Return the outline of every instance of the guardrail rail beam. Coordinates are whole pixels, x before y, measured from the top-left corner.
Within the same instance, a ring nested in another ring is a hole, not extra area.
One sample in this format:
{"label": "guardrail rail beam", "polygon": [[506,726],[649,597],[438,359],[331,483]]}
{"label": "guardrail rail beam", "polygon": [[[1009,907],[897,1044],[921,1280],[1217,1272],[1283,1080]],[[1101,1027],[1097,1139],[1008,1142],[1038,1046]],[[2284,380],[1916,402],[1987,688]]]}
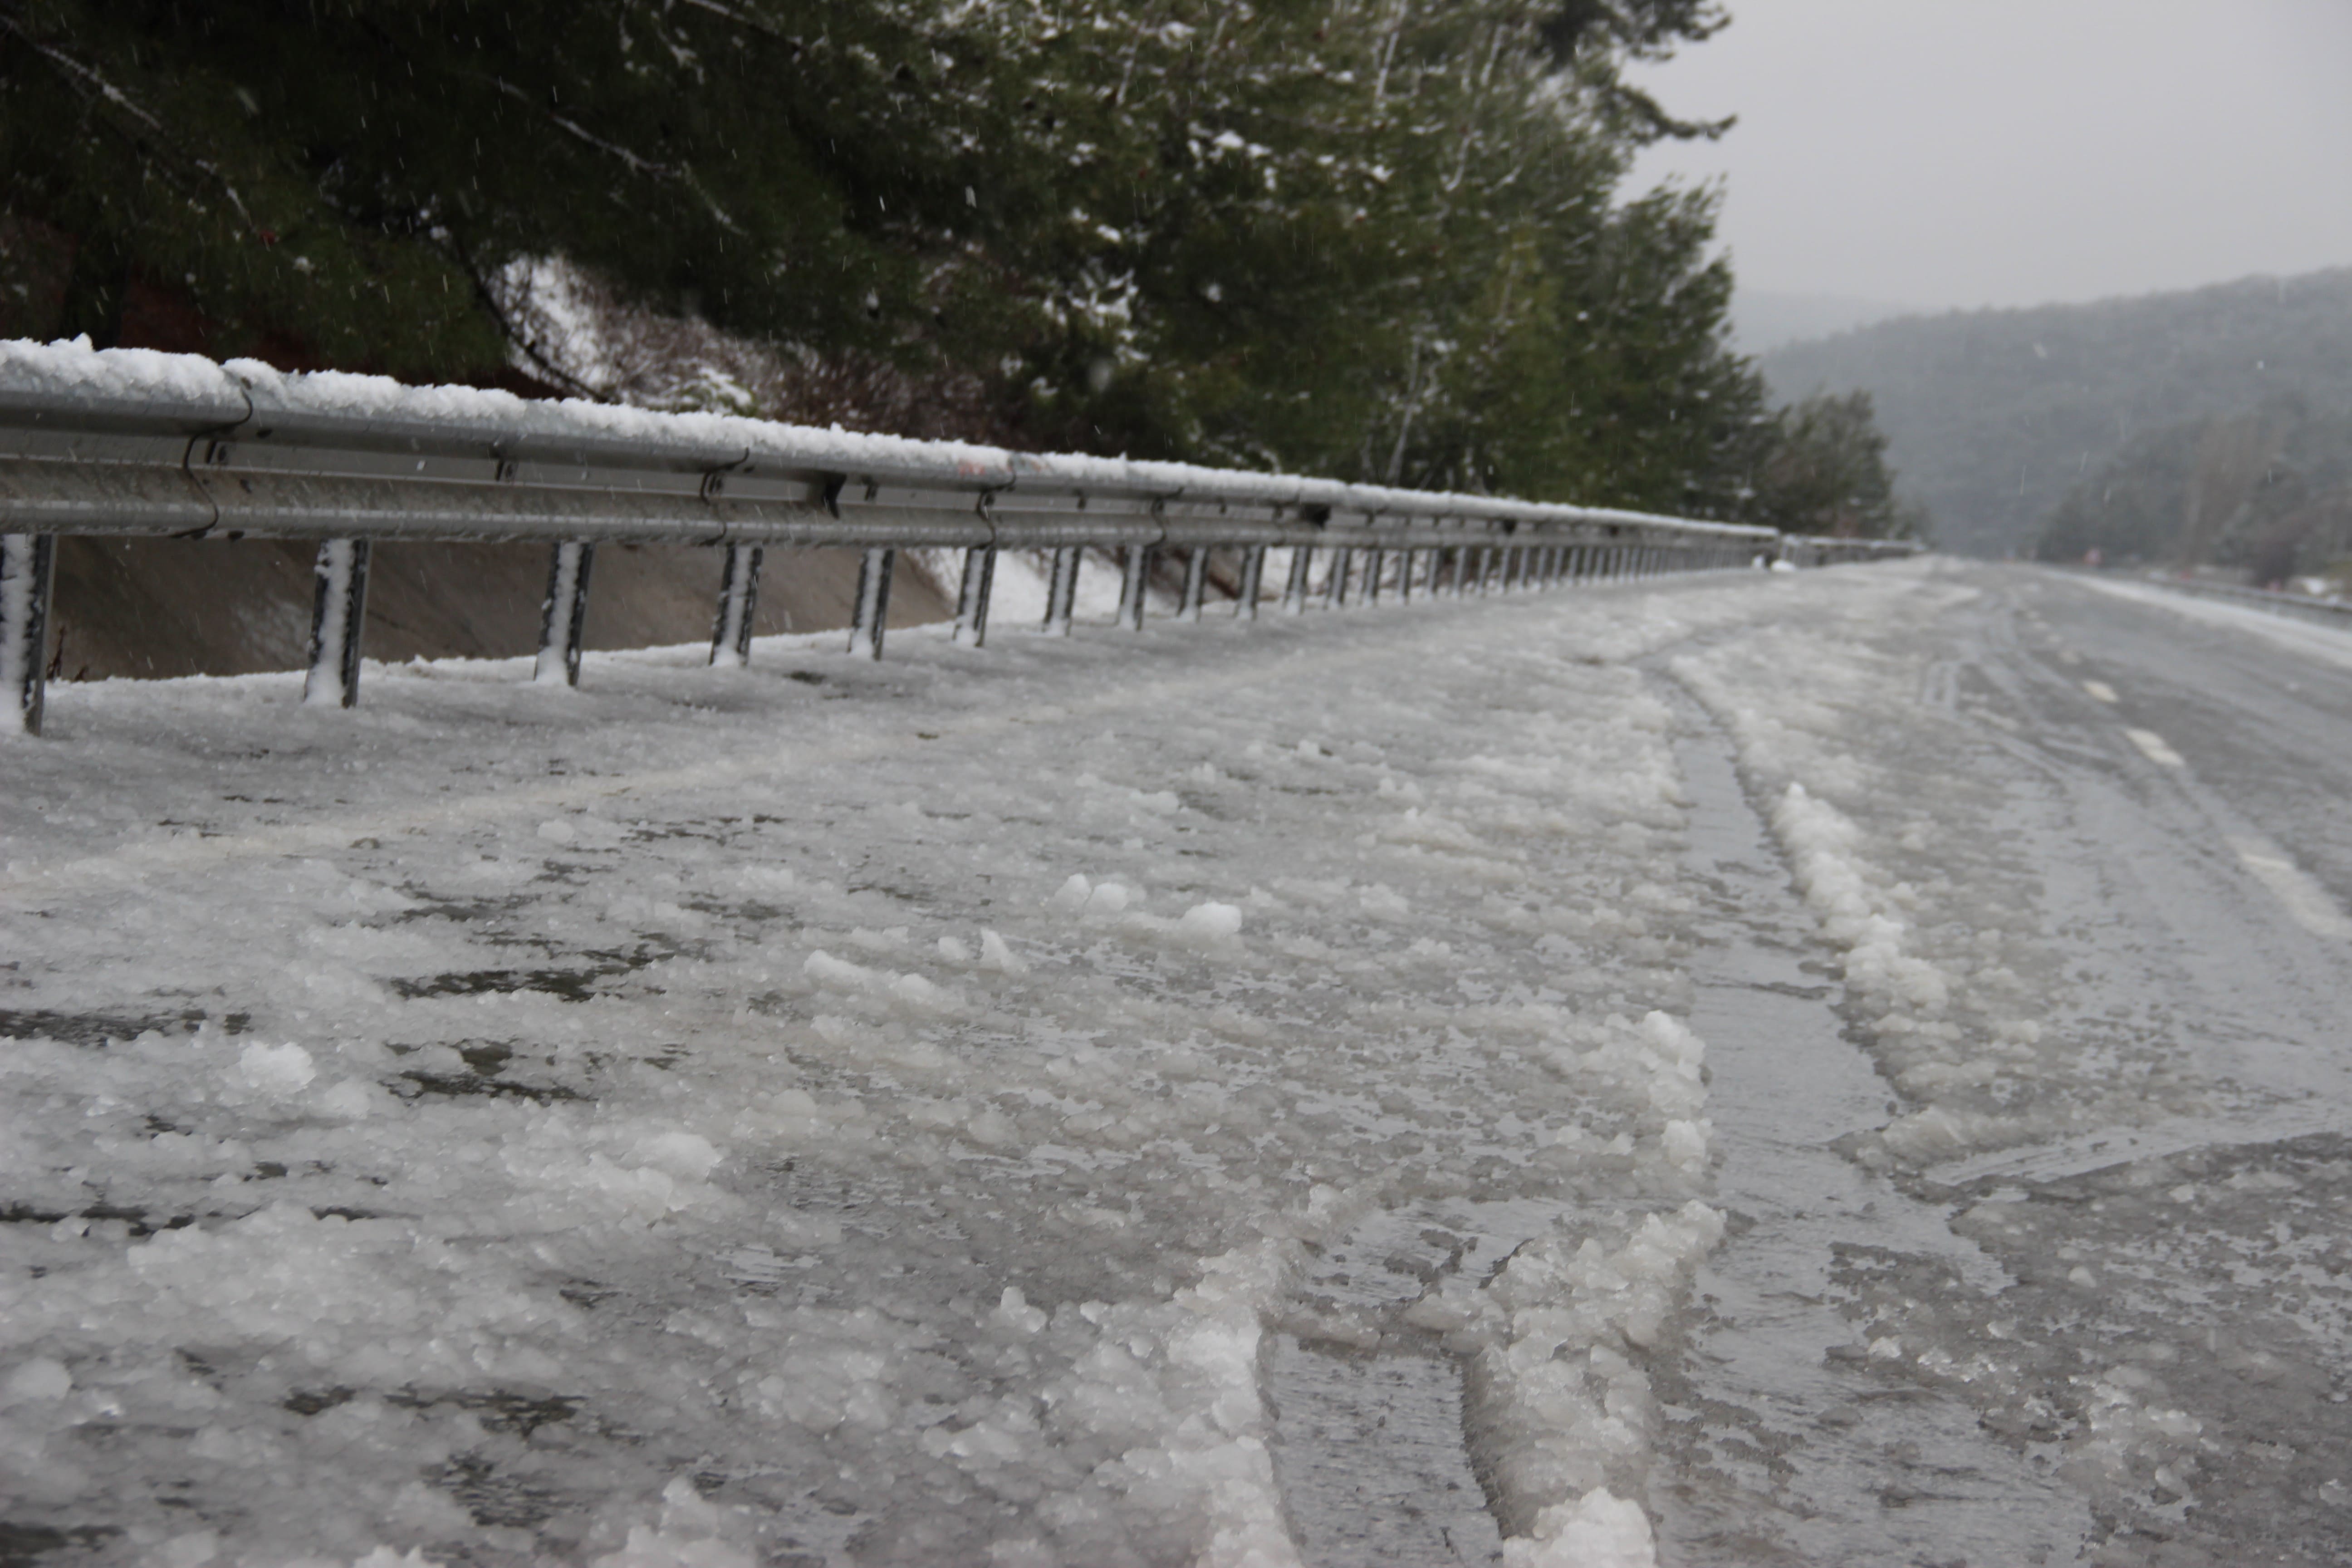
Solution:
{"label": "guardrail rail beam", "polygon": [[1260,614],[1268,550],[1288,552],[1282,611],[1303,614],[1311,595],[1332,606],[1501,594],[1696,569],[1765,553],[1798,565],[1879,559],[1914,545],[1785,538],[1769,529],[1632,511],[1354,484],[1316,478],[908,440],[741,418],[516,398],[504,393],[280,373],[255,363],[0,341],[0,665],[12,710],[0,726],[38,730],[45,699],[43,648],[56,536],[320,540],[307,700],[347,706],[356,702],[370,553],[375,542],[539,542],[552,547],[534,680],[577,685],[593,547],[607,542],[724,550],[710,663],[739,668],[748,661],[763,552],[771,548],[857,550],[861,568],[848,644],[854,653],[881,658],[897,551],[963,551],[954,639],[983,643],[998,550],[1044,552],[1052,562],[1044,631],[1068,636],[1087,552],[1121,552],[1120,624],[1142,626],[1154,551],[1184,552],[1181,619],[1202,615],[1217,552],[1238,552],[1237,619]]}

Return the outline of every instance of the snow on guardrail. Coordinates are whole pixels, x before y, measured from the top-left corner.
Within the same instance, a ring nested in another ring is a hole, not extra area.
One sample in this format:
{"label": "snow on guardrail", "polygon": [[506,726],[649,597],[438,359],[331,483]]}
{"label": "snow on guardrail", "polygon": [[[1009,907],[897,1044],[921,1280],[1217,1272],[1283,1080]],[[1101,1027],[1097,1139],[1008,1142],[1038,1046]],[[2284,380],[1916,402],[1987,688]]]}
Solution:
{"label": "snow on guardrail", "polygon": [[334,373],[287,374],[259,362],[89,347],[89,343],[0,342],[0,681],[16,695],[11,728],[40,730],[47,617],[57,535],[320,539],[307,699],[348,706],[356,702],[370,547],[373,541],[541,541],[553,545],[536,679],[577,684],[579,634],[598,542],[690,544],[727,549],[711,662],[738,665],[747,657],[761,553],[769,546],[848,546],[865,552],[848,646],[880,658],[895,556],[908,547],[964,550],[957,640],[983,643],[996,554],[1005,548],[1053,552],[1045,629],[1066,634],[1086,551],[1121,552],[1121,622],[1139,628],[1156,552],[1181,552],[1186,565],[1181,614],[1199,616],[1213,552],[1238,552],[1234,613],[1256,615],[1269,551],[1288,552],[1283,607],[1306,608],[1317,551],[1330,551],[1323,580],[1328,602],[1422,593],[1482,593],[1776,561],[1806,566],[1914,551],[1909,543],[1785,538],[1770,528],[1282,475],[906,439],[704,413],[673,414]]}

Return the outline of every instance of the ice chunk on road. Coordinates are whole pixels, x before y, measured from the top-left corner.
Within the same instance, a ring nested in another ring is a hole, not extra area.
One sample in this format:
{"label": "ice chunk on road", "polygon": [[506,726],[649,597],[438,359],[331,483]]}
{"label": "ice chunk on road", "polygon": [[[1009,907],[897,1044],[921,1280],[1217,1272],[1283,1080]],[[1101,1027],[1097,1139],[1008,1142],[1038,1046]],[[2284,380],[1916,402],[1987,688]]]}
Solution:
{"label": "ice chunk on road", "polygon": [[877,972],[863,965],[836,958],[821,949],[811,952],[803,964],[803,973],[812,980],[822,985],[839,990],[862,991],[872,988],[881,978]]}
{"label": "ice chunk on road", "polygon": [[244,1048],[238,1058],[236,1076],[247,1087],[268,1096],[287,1096],[304,1089],[316,1078],[316,1068],[310,1051],[291,1042],[274,1046],[257,1042]]}
{"label": "ice chunk on road", "polygon": [[1243,925],[1243,913],[1240,908],[1229,903],[1205,901],[1188,908],[1178,922],[1178,935],[1195,945],[1213,946],[1225,944],[1238,936]]}
{"label": "ice chunk on road", "polygon": [[1010,976],[1019,976],[1028,973],[1028,963],[1013,953],[1003,937],[993,930],[985,929],[981,932],[982,962]]}
{"label": "ice chunk on road", "polygon": [[1655,1568],[1654,1539],[1642,1507],[1629,1499],[1618,1499],[1607,1488],[1596,1488],[1572,1503],[1561,1503],[1542,1510],[1533,1538],[1512,1538],[1504,1543],[1506,1568]]}
{"label": "ice chunk on road", "polygon": [[65,1365],[49,1357],[35,1357],[16,1364],[0,1382],[0,1407],[62,1400],[73,1388],[73,1379]]}
{"label": "ice chunk on road", "polygon": [[722,1158],[719,1152],[709,1140],[691,1132],[674,1131],[653,1135],[639,1142],[633,1153],[636,1162],[686,1180],[705,1181]]}

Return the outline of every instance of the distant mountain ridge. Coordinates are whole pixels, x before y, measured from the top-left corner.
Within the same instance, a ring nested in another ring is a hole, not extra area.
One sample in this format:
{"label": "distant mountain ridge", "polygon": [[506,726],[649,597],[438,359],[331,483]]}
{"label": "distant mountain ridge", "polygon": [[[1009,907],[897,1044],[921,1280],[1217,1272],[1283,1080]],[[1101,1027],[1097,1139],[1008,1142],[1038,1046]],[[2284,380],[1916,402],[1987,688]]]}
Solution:
{"label": "distant mountain ridge", "polygon": [[2027,552],[2067,491],[2142,432],[2210,416],[2241,415],[2290,397],[2317,407],[2352,407],[2352,266],[2284,279],[2257,278],[2184,291],[2091,302],[1900,318],[1769,351],[1756,357],[1777,398],[1791,400],[1820,391],[1871,391],[1903,498],[1928,507],[1938,543],[1956,552],[1985,555]]}
{"label": "distant mountain ridge", "polygon": [[1735,290],[1729,312],[1734,340],[1739,352],[1751,355],[1764,354],[1793,342],[1824,337],[1893,318],[1919,313],[1916,306],[1838,295],[1754,289],[1742,286]]}

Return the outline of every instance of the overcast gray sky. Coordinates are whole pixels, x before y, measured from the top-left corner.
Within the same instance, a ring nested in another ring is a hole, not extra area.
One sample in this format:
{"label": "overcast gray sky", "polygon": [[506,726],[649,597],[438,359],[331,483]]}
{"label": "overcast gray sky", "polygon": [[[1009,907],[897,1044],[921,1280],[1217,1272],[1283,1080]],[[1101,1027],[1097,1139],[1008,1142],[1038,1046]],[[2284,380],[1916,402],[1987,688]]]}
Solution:
{"label": "overcast gray sky", "polygon": [[2352,263],[2352,0],[1728,0],[1734,24],[1713,39],[1636,77],[1680,117],[1739,116],[1739,124],[1717,143],[1664,147],[1644,154],[1636,180],[1723,174],[1728,189],[1720,229],[1743,287],[1938,308],[2084,300]]}

